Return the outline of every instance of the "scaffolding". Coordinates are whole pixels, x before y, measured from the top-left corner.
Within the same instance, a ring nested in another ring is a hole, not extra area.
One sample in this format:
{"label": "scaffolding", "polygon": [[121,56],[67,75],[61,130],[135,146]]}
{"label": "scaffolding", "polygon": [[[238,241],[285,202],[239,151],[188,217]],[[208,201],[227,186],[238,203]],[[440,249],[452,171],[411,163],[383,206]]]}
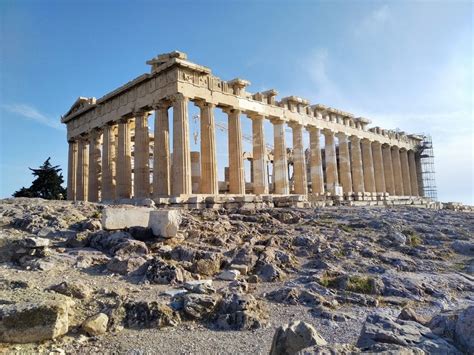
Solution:
{"label": "scaffolding", "polygon": [[431,199],[435,201],[437,200],[437,190],[435,177],[434,156],[432,140],[430,135],[426,135],[422,134],[423,140],[420,145],[419,149],[417,153],[421,167],[421,179],[423,190],[423,196]]}

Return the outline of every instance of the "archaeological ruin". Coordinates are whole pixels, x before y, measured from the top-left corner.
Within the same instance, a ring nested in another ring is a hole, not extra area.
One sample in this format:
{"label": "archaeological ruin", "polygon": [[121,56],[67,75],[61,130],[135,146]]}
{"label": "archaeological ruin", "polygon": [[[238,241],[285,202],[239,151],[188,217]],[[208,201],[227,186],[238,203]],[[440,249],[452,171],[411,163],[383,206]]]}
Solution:
{"label": "archaeological ruin", "polygon": [[[79,97],[70,109],[60,120],[67,125],[67,138],[69,145],[67,199],[74,200],[130,203],[150,198],[158,205],[177,204],[195,207],[236,204],[253,202],[276,206],[307,206],[334,204],[424,204],[426,200],[423,175],[422,155],[426,137],[378,127],[369,128],[370,120],[320,104],[312,105],[306,100],[296,96],[290,96],[277,100],[275,90],[253,93],[247,92],[248,81],[237,78],[226,82],[214,76],[209,68],[188,61],[186,54],[177,51],[158,56],[148,61],[152,71],[138,77],[99,99]],[[191,151],[189,107],[190,101],[199,108],[200,152]],[[228,166],[219,182],[216,139],[217,134],[227,134],[228,150]],[[242,125],[244,119],[251,119],[251,152],[244,152]],[[226,130],[216,130],[214,111],[218,108],[227,113]],[[265,139],[264,121],[270,122],[273,127],[273,143]],[[286,145],[286,127],[291,128],[292,148]],[[149,131],[149,116],[154,113],[154,132]],[[305,147],[305,131],[309,132],[309,146]],[[250,171],[246,172],[244,166],[250,160]]]}

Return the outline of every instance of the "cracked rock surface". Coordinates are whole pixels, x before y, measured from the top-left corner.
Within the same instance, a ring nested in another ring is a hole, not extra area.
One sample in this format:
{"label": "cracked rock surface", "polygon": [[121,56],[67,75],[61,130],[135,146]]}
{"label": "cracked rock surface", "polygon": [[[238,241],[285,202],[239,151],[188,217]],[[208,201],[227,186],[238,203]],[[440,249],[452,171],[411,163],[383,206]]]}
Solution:
{"label": "cracked rock surface", "polygon": [[[473,353],[474,315],[474,213],[406,207],[330,207],[314,209],[279,208],[255,210],[248,209],[222,210],[179,210],[179,229],[164,236],[143,225],[119,230],[103,230],[101,220],[104,209],[114,207],[91,203],[17,198],[0,200],[0,345],[0,351],[43,352],[63,350],[68,353],[191,353],[268,354],[275,338],[273,353],[298,352],[303,353],[374,352],[437,353]],[[27,323],[26,318],[48,313],[47,321]]]}

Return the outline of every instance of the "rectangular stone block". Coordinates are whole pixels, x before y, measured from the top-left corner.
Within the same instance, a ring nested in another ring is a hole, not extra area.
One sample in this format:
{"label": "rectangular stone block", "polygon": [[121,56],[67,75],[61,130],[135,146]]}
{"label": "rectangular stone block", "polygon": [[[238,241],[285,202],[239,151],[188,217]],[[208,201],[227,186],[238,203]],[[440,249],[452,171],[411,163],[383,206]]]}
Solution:
{"label": "rectangular stone block", "polygon": [[155,236],[160,236],[166,238],[171,238],[177,235],[182,218],[181,213],[177,210],[170,209],[168,210],[156,210],[149,213],[149,226],[152,230]]}
{"label": "rectangular stone block", "polygon": [[154,210],[153,208],[143,207],[133,207],[105,207],[102,213],[102,225],[104,229],[109,230],[115,230],[138,226],[141,227],[148,227],[149,225],[150,211]]}

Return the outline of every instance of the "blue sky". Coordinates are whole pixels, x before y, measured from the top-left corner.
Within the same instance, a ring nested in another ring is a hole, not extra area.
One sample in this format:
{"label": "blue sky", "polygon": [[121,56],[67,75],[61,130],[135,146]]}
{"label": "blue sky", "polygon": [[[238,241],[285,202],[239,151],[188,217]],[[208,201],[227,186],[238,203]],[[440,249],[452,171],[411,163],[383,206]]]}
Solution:
{"label": "blue sky", "polygon": [[[59,122],[60,115],[66,112],[78,96],[99,97],[150,69],[144,62],[157,54],[176,50],[185,51],[191,61],[211,67],[214,74],[226,80],[238,77],[251,81],[250,93],[275,87],[282,96],[296,95],[372,119],[374,124],[387,128],[399,128],[408,132],[425,132],[433,135],[439,199],[443,201],[460,201],[474,205],[473,88],[473,3],[469,1],[191,1],[48,1],[0,0],[0,197],[6,197],[22,186],[29,186],[32,178],[27,167],[36,167],[49,156],[66,170],[67,164],[67,147],[65,130]],[[224,157],[226,142],[218,140],[219,151]],[[218,111],[217,120],[225,117]],[[244,121],[244,130],[250,128]]]}

